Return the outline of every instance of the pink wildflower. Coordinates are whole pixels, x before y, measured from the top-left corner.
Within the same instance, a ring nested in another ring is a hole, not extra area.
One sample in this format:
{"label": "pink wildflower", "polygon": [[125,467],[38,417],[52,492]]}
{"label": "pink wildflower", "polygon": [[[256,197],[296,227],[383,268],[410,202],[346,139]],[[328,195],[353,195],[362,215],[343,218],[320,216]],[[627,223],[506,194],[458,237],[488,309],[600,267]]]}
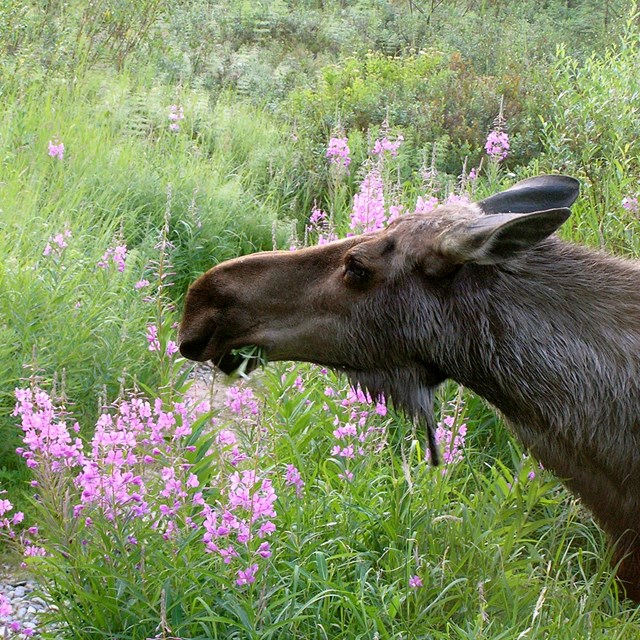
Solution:
{"label": "pink wildflower", "polygon": [[0,621],[5,621],[11,616],[13,612],[11,604],[8,598],[4,595],[0,593]]}
{"label": "pink wildflower", "polygon": [[638,213],[639,207],[638,197],[625,197],[622,201],[622,207],[627,210],[633,213]]}
{"label": "pink wildflower", "polygon": [[183,107],[179,105],[173,105],[169,106],[169,113],[168,117],[171,122],[169,125],[169,129],[174,132],[179,132],[180,128],[179,122],[184,119],[184,114]]}
{"label": "pink wildflower", "polygon": [[417,575],[413,575],[409,580],[409,586],[414,589],[416,589],[423,586],[423,583],[421,578]]}
{"label": "pink wildflower", "polygon": [[259,415],[259,408],[252,389],[248,387],[243,388],[239,386],[233,386],[228,388],[227,393],[227,397],[225,404],[232,412],[244,418],[248,418]]}
{"label": "pink wildflower", "polygon": [[404,140],[403,136],[399,135],[395,141],[391,141],[385,136],[381,139],[376,140],[371,151],[372,155],[381,155],[385,152],[389,152],[392,157],[396,157],[398,154],[398,150]]}
{"label": "pink wildflower", "polygon": [[302,495],[305,484],[302,478],[298,469],[294,465],[288,464],[285,479],[285,484],[295,486],[296,492],[297,497],[301,497]]}
{"label": "pink wildflower", "polygon": [[66,239],[71,237],[72,235],[71,231],[67,229],[63,232],[50,237],[44,250],[42,255],[47,256],[51,255],[60,256],[65,248],[68,246]]}
{"label": "pink wildflower", "polygon": [[147,326],[147,331],[148,351],[160,351],[160,343],[158,337],[158,330],[156,326],[152,324]]}
{"label": "pink wildflower", "polygon": [[429,213],[437,207],[439,202],[437,197],[433,196],[426,198],[419,196],[417,199],[415,208],[414,213],[419,214]]}
{"label": "pink wildflower", "polygon": [[331,164],[341,166],[348,168],[351,161],[350,154],[350,150],[348,144],[348,139],[345,137],[332,137],[329,142],[326,153],[326,157],[328,158]]}
{"label": "pink wildflower", "polygon": [[136,290],[138,290],[146,287],[150,285],[149,280],[145,279],[142,279],[137,282],[136,282],[134,286]]}
{"label": "pink wildflower", "polygon": [[257,564],[253,564],[245,570],[238,570],[237,574],[238,576],[236,582],[238,586],[241,586],[254,583],[255,581],[256,574],[259,568]]}
{"label": "pink wildflower", "polygon": [[508,134],[504,131],[498,130],[492,130],[489,134],[486,141],[485,148],[488,155],[497,162],[504,160],[508,155],[510,147]]}
{"label": "pink wildflower", "polygon": [[48,146],[48,154],[50,157],[57,158],[62,162],[64,154],[65,149],[64,144],[56,139],[53,141],[49,141]]}
{"label": "pink wildflower", "polygon": [[[463,451],[467,429],[467,424],[455,425],[455,419],[451,416],[447,416],[438,425],[435,434],[436,443],[442,447],[442,458],[445,465],[453,464],[458,462],[462,459],[464,455]],[[443,469],[443,474],[446,470],[447,469]]]}
{"label": "pink wildflower", "polygon": [[353,203],[353,208],[350,223],[350,229],[355,232],[364,233],[377,230],[383,228],[386,220],[383,180],[379,170],[380,169],[373,167],[365,177],[360,186],[358,193],[354,196]]}
{"label": "pink wildflower", "polygon": [[459,195],[454,193],[450,193],[445,202],[446,205],[456,205],[458,204],[463,205],[471,203],[469,199],[466,195]]}
{"label": "pink wildflower", "polygon": [[167,342],[166,351],[166,356],[171,357],[177,353],[179,349],[178,348],[177,343],[174,341],[170,340]]}
{"label": "pink wildflower", "polygon": [[124,245],[119,245],[108,249],[103,255],[101,259],[97,264],[98,268],[107,269],[110,258],[117,267],[118,271],[123,272],[125,268],[125,264],[127,253],[127,247]]}

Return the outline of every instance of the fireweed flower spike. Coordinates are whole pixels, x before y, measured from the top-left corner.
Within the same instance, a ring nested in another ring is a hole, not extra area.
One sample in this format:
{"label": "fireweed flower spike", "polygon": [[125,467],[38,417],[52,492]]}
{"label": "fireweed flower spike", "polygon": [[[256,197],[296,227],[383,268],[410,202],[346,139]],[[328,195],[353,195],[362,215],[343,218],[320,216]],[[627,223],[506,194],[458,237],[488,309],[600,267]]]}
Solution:
{"label": "fireweed flower spike", "polygon": [[342,166],[347,170],[351,162],[350,151],[348,144],[348,139],[345,137],[332,137],[329,142],[326,153],[326,157],[328,158],[331,164],[335,165]]}
{"label": "fireweed flower spike", "polygon": [[625,197],[622,201],[622,207],[627,210],[633,213],[638,213],[639,207],[638,197]]}
{"label": "fireweed flower spike", "polygon": [[412,589],[416,589],[423,586],[423,583],[421,579],[418,575],[413,575],[409,580],[409,585]]}
{"label": "fireweed flower spike", "polygon": [[377,167],[373,167],[365,177],[360,186],[358,193],[354,195],[350,224],[350,229],[355,232],[360,233],[365,233],[381,229],[385,226],[386,218],[383,180],[380,172]]}
{"label": "fireweed flower spike", "polygon": [[509,138],[508,134],[504,131],[497,129],[490,132],[486,140],[485,149],[488,155],[497,162],[500,162],[505,159],[508,155],[510,147]]}
{"label": "fireweed flower spike", "polygon": [[104,253],[101,259],[97,264],[98,268],[107,269],[109,262],[109,258],[115,264],[119,272],[123,272],[125,268],[125,263],[127,255],[127,249],[126,245],[118,245],[110,248]]}
{"label": "fireweed flower spike", "polygon": [[184,115],[183,106],[173,104],[169,108],[170,111],[168,117],[170,121],[169,129],[174,132],[179,132],[180,128],[179,122],[184,119]]}
{"label": "fireweed flower spike", "polygon": [[61,161],[63,160],[64,153],[65,149],[64,144],[56,139],[53,141],[49,141],[48,146],[48,155]]}
{"label": "fireweed flower spike", "polygon": [[72,232],[67,229],[64,232],[58,233],[50,237],[43,252],[43,256],[48,256],[53,255],[57,257],[61,256],[64,250],[68,245],[66,240],[72,236]]}

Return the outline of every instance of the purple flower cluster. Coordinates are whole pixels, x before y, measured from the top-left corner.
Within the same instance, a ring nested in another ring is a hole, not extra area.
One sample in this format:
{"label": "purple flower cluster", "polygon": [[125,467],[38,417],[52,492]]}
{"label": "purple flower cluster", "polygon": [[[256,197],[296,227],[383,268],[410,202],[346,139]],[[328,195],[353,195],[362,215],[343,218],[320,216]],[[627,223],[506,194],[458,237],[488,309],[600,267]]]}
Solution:
{"label": "purple flower cluster", "polygon": [[[442,422],[438,423],[435,435],[436,443],[440,446],[444,465],[449,465],[454,464],[462,460],[464,456],[464,447],[467,428],[467,424],[456,424],[456,419],[452,416],[445,416]],[[447,472],[445,467],[442,474]],[[429,453],[427,450],[427,458],[429,458]]]}
{"label": "purple flower cluster", "polygon": [[43,256],[50,256],[52,255],[57,257],[61,256],[64,250],[68,245],[65,239],[71,238],[72,234],[70,230],[66,229],[64,232],[58,233],[50,237],[43,252]]}
{"label": "purple flower cluster", "polygon": [[357,233],[364,233],[379,230],[385,226],[386,219],[384,189],[384,185],[380,170],[373,166],[367,174],[361,184],[358,193],[354,195],[353,206],[350,221],[350,229]]}
{"label": "purple flower cluster", "polygon": [[250,387],[242,386],[230,386],[227,391],[227,397],[225,401],[226,407],[233,413],[244,419],[253,420],[259,415],[260,411],[258,405],[257,400],[253,391]]}
{"label": "purple flower cluster", "polygon": [[302,497],[304,490],[305,483],[301,476],[300,472],[293,464],[288,464],[287,467],[285,477],[285,484],[295,487],[296,495],[298,498]]}
{"label": "purple flower cluster", "polygon": [[54,141],[49,141],[48,146],[48,155],[61,161],[63,160],[64,154],[65,149],[64,144],[56,139],[52,140]]}
{"label": "purple flower cluster", "polygon": [[271,556],[271,545],[265,538],[271,535],[277,528],[271,519],[276,517],[274,506],[277,497],[270,480],[259,475],[256,470],[250,469],[239,472],[235,471],[228,479],[227,485],[221,493],[224,498],[215,508],[207,504],[203,505],[204,531],[203,541],[208,552],[218,554],[226,565],[242,555],[244,563],[248,568],[238,570],[236,584],[242,585],[254,582],[258,566],[254,561],[259,558],[267,559]]}
{"label": "purple flower cluster", "polygon": [[628,196],[623,199],[621,204],[623,208],[633,213],[638,213],[639,209],[639,204],[637,196]]}
{"label": "purple flower cluster", "polygon": [[[25,515],[21,512],[16,512],[10,517],[6,514],[13,509],[13,504],[7,499],[0,498],[0,530],[4,529],[10,532],[13,526],[18,524],[23,521]],[[4,491],[0,491],[0,497],[7,492]]]}
{"label": "purple flower cluster", "polygon": [[[148,344],[148,350],[154,352],[161,352],[161,345],[158,333],[157,325],[151,324],[147,326],[147,332],[146,336]],[[171,357],[179,351],[177,343],[172,340],[168,340],[165,349],[165,354],[169,357]]]}
{"label": "purple flower cluster", "polygon": [[316,236],[318,245],[323,245],[338,239],[338,237],[333,228],[331,222],[327,213],[315,206],[312,210],[306,230],[307,236]]}
{"label": "purple flower cluster", "polygon": [[372,155],[376,155],[379,156],[387,152],[393,157],[397,157],[399,148],[404,140],[404,136],[400,135],[393,141],[389,140],[386,135],[381,139],[376,139],[376,140],[371,150]]}
{"label": "purple flower cluster", "polygon": [[373,454],[379,453],[386,444],[386,427],[373,420],[373,416],[383,417],[387,415],[387,408],[385,400],[381,398],[374,402],[370,396],[359,388],[355,389],[349,388],[346,393],[338,392],[331,386],[326,386],[325,391],[325,397],[337,399],[344,395],[340,402],[325,403],[324,410],[334,415],[334,428],[333,435],[337,442],[331,449],[331,455],[343,462],[344,470],[338,475],[341,479],[349,481],[354,477],[353,471],[355,462],[368,458]]}
{"label": "purple flower cluster", "polygon": [[415,207],[414,213],[419,214],[423,214],[428,213],[434,210],[439,204],[438,198],[432,195],[433,196],[426,197],[418,196]]}
{"label": "purple flower cluster", "polygon": [[[18,450],[36,474],[35,485],[51,484],[53,475],[68,479],[72,497],[73,516],[82,521],[87,539],[98,520],[126,529],[129,544],[138,544],[137,530],[151,530],[166,540],[174,540],[202,527],[204,544],[208,552],[215,552],[228,564],[237,560],[237,584],[249,584],[255,580],[258,564],[272,554],[267,538],[276,530],[274,522],[276,494],[270,478],[253,468],[241,469],[238,464],[255,462],[239,450],[236,434],[228,430],[219,430],[207,455],[217,457],[220,471],[203,487],[187,459],[195,450],[195,446],[186,444],[192,433],[192,423],[209,410],[209,403],[203,402],[190,406],[185,402],[174,402],[167,406],[158,398],[153,403],[133,395],[120,400],[110,412],[104,411],[98,419],[93,437],[86,445],[77,437],[72,436],[62,413],[56,409],[47,393],[38,389],[17,389],[14,415],[21,418],[24,446]],[[232,404],[240,413],[258,411],[251,390],[233,395]],[[45,555],[45,549],[24,538],[24,556]],[[22,513],[0,519],[0,528],[9,531],[22,520]],[[13,507],[8,500],[0,500],[0,516],[4,516]],[[37,536],[38,528],[30,528],[27,533]],[[229,462],[231,473],[223,473]],[[79,432],[77,422],[70,430]],[[227,455],[232,446],[231,458]]]}
{"label": "purple flower cluster", "polygon": [[348,144],[348,139],[345,137],[332,137],[329,142],[326,152],[326,156],[332,165],[340,166],[348,169],[351,162],[350,151]]}
{"label": "purple flower cluster", "polygon": [[419,588],[423,586],[423,582],[421,578],[417,575],[413,575],[409,580],[409,587],[413,589],[415,589]]}
{"label": "purple flower cluster", "polygon": [[[16,403],[12,416],[20,416],[25,447],[18,448],[17,452],[26,460],[27,466],[34,469],[42,464],[49,470],[55,472],[74,467],[82,463],[83,457],[83,444],[80,438],[72,436],[65,421],[59,417],[58,413],[53,406],[51,399],[47,393],[38,389],[15,389]],[[79,426],[76,422],[72,428],[76,434],[79,430]]]}
{"label": "purple flower cluster", "polygon": [[110,258],[117,268],[119,272],[123,272],[125,268],[125,264],[127,253],[127,247],[124,245],[117,245],[117,246],[109,248],[103,255],[101,259],[97,264],[98,267],[104,269],[108,268]]}
{"label": "purple flower cluster", "polygon": [[[25,626],[18,620],[12,620],[12,618],[15,614],[14,609],[9,599],[4,595],[0,593],[0,626],[6,627],[2,638],[17,637],[29,637],[33,636],[35,632],[34,628]],[[9,631],[13,634],[20,634],[17,636],[9,635]]]}
{"label": "purple flower cluster", "polygon": [[510,146],[508,133],[499,129],[495,129],[490,132],[487,138],[485,146],[486,153],[497,162],[504,160],[508,155]]}
{"label": "purple flower cluster", "polygon": [[179,122],[184,119],[184,111],[182,106],[174,104],[175,105],[170,105],[168,118],[170,119],[169,129],[174,132],[178,132],[180,128]]}

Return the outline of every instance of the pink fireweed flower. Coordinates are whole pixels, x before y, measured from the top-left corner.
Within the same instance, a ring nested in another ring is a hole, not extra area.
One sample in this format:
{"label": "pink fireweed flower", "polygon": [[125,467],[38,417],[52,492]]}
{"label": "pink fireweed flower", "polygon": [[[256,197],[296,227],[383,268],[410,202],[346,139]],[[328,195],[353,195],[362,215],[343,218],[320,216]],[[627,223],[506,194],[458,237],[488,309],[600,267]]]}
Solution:
{"label": "pink fireweed flower", "polygon": [[413,576],[409,578],[409,584],[410,588],[415,589],[416,589],[423,586],[423,583],[421,578],[417,575],[413,575]]}
{"label": "pink fireweed flower", "polygon": [[338,239],[338,237],[326,212],[323,211],[316,206],[313,207],[309,220],[309,223],[306,228],[306,236],[313,235],[317,236],[317,245],[323,245]]}
{"label": "pink fireweed flower", "polygon": [[386,219],[384,193],[384,187],[382,177],[378,168],[374,167],[367,174],[361,184],[358,193],[354,195],[350,224],[350,229],[355,232],[360,233],[365,233],[378,230],[384,227]]}
{"label": "pink fireweed flower", "polygon": [[179,122],[185,118],[184,114],[183,107],[179,105],[174,105],[169,106],[169,113],[168,117],[170,121],[169,128],[171,131],[176,132],[180,130]]}
{"label": "pink fireweed flower", "polygon": [[256,574],[259,568],[257,564],[253,564],[245,570],[238,570],[237,574],[238,576],[236,583],[239,587],[240,586],[251,584],[255,582]]}
{"label": "pink fireweed flower", "polygon": [[233,386],[228,388],[225,404],[233,413],[247,419],[257,416],[259,413],[258,405],[254,393],[250,387]]}
{"label": "pink fireweed flower", "polygon": [[488,155],[497,162],[504,160],[508,155],[510,147],[509,138],[508,134],[504,131],[498,130],[492,130],[489,134],[486,141],[485,148]]}
{"label": "pink fireweed flower", "polygon": [[12,615],[13,611],[11,604],[8,598],[4,595],[0,593],[0,621],[5,621]]}
{"label": "pink fireweed flower", "polygon": [[135,283],[134,287],[137,291],[143,288],[148,287],[150,283],[148,279],[142,279]]}
{"label": "pink fireweed flower", "polygon": [[177,343],[174,341],[170,340],[167,342],[166,351],[166,356],[171,357],[176,354],[179,350]]}
{"label": "pink fireweed flower", "polygon": [[[454,417],[450,416],[446,416],[442,422],[438,423],[435,435],[436,443],[442,448],[442,458],[444,465],[454,464],[462,460],[464,453],[463,451],[467,429],[466,424],[456,425]],[[427,458],[430,456],[427,450]],[[443,468],[443,474],[447,471]]]}
{"label": "pink fireweed flower", "polygon": [[82,441],[78,438],[72,438],[66,423],[59,418],[48,395],[44,391],[37,389],[16,389],[15,394],[17,401],[12,415],[21,417],[21,425],[24,433],[23,441],[26,446],[18,448],[17,452],[25,459],[29,468],[35,468],[43,463],[54,472],[79,465],[83,462]]}
{"label": "pink fireweed flower", "polygon": [[376,140],[372,149],[371,150],[372,155],[381,155],[386,152],[389,152],[392,157],[397,157],[399,148],[404,140],[404,136],[400,135],[393,141],[389,140],[386,136],[381,139]]}
{"label": "pink fireweed flower", "polygon": [[388,224],[405,214],[407,211],[403,205],[399,204],[389,205],[389,213],[387,221],[387,225]]}
{"label": "pink fireweed flower", "polygon": [[332,137],[329,142],[326,153],[326,156],[329,160],[331,164],[341,166],[348,168],[351,162],[350,151],[348,144],[348,139],[345,137]]}
{"label": "pink fireweed flower", "polygon": [[444,205],[459,205],[457,204],[464,205],[471,203],[469,199],[466,195],[459,195],[451,192],[447,198]]}
{"label": "pink fireweed flower", "polygon": [[48,155],[61,161],[63,160],[64,153],[65,149],[64,144],[56,139],[53,141],[49,141],[48,146]]}
{"label": "pink fireweed flower", "polygon": [[9,511],[13,509],[13,506],[11,502],[7,499],[0,499],[0,516],[4,515]]}
{"label": "pink fireweed flower", "polygon": [[285,484],[296,487],[296,493],[297,497],[301,497],[304,489],[305,483],[302,478],[298,469],[292,464],[288,464],[285,477]]}
{"label": "pink fireweed flower", "polygon": [[639,207],[638,197],[625,197],[622,201],[622,207],[627,210],[633,213],[638,213]]}
{"label": "pink fireweed flower", "polygon": [[160,343],[158,337],[158,330],[156,326],[152,324],[147,326],[147,332],[146,336],[148,343],[148,350],[153,352],[154,351],[160,351]]}
{"label": "pink fireweed flower", "polygon": [[117,268],[119,272],[123,272],[125,268],[125,264],[127,253],[127,247],[124,245],[119,245],[108,249],[103,255],[101,259],[96,265],[100,268],[105,269],[108,267],[110,258]]}
{"label": "pink fireweed flower", "polygon": [[61,233],[58,233],[50,237],[43,252],[43,256],[49,256],[51,255],[58,256],[62,255],[63,251],[68,245],[66,239],[70,238],[73,234],[68,229]]}
{"label": "pink fireweed flower", "polygon": [[438,206],[439,202],[438,198],[434,196],[426,197],[419,196],[417,199],[416,204],[414,211],[415,214],[421,214],[428,213],[435,209]]}

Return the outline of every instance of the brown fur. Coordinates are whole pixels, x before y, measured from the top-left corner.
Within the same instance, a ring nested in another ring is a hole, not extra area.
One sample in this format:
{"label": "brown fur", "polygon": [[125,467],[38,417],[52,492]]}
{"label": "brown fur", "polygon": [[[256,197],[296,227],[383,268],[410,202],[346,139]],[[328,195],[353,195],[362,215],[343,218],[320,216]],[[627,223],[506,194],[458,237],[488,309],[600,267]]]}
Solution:
{"label": "brown fur", "polygon": [[434,389],[448,377],[470,388],[499,409],[523,444],[548,468],[554,471],[587,505],[617,546],[618,575],[628,596],[640,602],[640,304],[640,265],[549,237],[567,217],[578,188],[574,180],[561,176],[545,176],[524,181],[476,205],[442,207],[429,214],[400,217],[385,230],[294,252],[261,253],[225,262],[207,272],[189,288],[181,331],[181,351],[187,358],[212,361],[229,372],[237,363],[229,351],[250,344],[263,346],[269,360],[300,360],[336,368],[374,393],[390,396],[397,405],[431,425]]}

